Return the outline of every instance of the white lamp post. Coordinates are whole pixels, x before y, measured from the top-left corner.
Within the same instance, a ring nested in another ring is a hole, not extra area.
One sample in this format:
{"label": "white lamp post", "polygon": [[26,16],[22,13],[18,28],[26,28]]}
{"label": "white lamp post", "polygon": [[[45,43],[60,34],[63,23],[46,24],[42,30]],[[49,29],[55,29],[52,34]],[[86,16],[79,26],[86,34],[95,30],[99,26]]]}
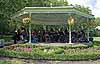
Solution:
{"label": "white lamp post", "polygon": [[71,27],[74,22],[74,19],[71,15],[68,19],[69,29],[69,44],[72,44],[71,37]]}

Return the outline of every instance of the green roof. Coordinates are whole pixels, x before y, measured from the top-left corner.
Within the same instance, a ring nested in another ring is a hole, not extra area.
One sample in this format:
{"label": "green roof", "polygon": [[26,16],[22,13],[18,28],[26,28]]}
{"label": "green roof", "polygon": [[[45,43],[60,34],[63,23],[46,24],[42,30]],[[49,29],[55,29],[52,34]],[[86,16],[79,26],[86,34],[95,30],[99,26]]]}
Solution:
{"label": "green roof", "polygon": [[95,17],[93,15],[84,13],[79,11],[74,8],[76,7],[70,6],[63,6],[61,7],[26,7],[16,13],[12,18],[16,19],[15,18],[23,19],[23,17],[28,16],[29,16],[29,13],[33,14],[32,15],[32,22],[33,20],[35,24],[62,24],[66,23],[67,20],[66,20],[69,16],[73,14],[81,16],[87,18],[91,18],[91,19]]}

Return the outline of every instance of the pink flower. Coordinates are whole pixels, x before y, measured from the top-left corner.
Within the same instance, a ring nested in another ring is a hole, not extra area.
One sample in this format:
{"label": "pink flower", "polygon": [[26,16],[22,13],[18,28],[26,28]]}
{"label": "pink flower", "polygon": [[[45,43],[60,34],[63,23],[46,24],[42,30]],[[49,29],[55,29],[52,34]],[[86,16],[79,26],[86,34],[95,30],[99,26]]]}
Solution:
{"label": "pink flower", "polygon": [[32,48],[24,48],[24,52],[32,53],[30,52],[32,52]]}
{"label": "pink flower", "polygon": [[28,48],[28,52],[32,52],[32,48]]}

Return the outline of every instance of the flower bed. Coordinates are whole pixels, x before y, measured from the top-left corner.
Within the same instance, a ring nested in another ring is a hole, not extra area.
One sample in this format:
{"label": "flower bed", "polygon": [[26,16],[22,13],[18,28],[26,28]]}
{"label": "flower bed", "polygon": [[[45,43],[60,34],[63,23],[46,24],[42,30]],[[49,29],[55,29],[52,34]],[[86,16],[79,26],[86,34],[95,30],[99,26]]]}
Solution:
{"label": "flower bed", "polygon": [[81,46],[75,47],[65,47],[67,46],[62,47],[46,46],[35,45],[29,44],[15,44],[17,45],[8,46],[4,48],[0,49],[0,55],[13,57],[22,58],[38,59],[53,60],[90,60],[100,58],[100,47],[92,48],[94,47],[87,47],[89,46],[85,47],[87,46],[83,47],[79,47]]}

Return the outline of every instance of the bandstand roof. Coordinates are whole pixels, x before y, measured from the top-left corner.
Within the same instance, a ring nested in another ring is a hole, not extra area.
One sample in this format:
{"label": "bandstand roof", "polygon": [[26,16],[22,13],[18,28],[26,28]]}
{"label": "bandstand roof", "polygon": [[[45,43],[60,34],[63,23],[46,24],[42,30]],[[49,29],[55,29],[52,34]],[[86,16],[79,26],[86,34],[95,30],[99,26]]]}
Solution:
{"label": "bandstand roof", "polygon": [[72,6],[64,6],[60,7],[26,7],[16,13],[12,18],[14,19],[21,20],[22,22],[23,18],[29,17],[29,14],[31,14],[31,17],[32,23],[36,24],[40,24],[53,25],[66,24],[67,22],[68,17],[73,14],[81,16],[87,18],[94,18],[94,16],[92,15],[83,13],[77,10]]}

